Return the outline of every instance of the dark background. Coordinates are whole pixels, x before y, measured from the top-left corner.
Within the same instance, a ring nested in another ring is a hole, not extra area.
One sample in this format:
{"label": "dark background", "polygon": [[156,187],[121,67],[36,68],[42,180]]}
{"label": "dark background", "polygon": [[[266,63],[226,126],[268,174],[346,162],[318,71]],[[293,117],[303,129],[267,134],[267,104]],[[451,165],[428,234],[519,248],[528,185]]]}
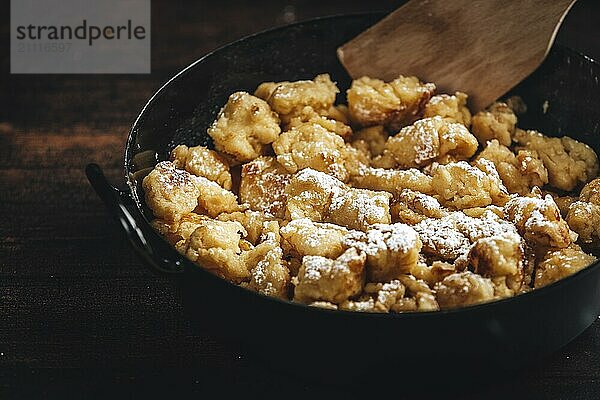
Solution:
{"label": "dark background", "polygon": [[[182,314],[172,283],[147,271],[133,253],[84,178],[83,168],[87,162],[99,162],[116,185],[122,182],[122,156],[127,130],[147,98],[177,71],[209,51],[245,35],[282,24],[318,16],[361,11],[391,11],[402,2],[392,1],[258,1],[183,2],[152,1],[152,74],[139,76],[105,75],[27,76],[9,74],[9,2],[0,1],[0,172],[0,398],[87,398],[192,395],[196,397],[206,395],[257,397],[380,397],[381,385],[393,388],[395,398],[402,399],[412,382],[402,382],[401,372],[396,383],[364,382],[361,390],[346,386],[319,385],[279,373],[277,365],[267,366],[247,356],[240,346],[202,332],[193,331]],[[490,377],[490,382],[478,385],[467,378],[451,393],[462,399],[501,398],[600,399],[600,320],[584,334],[552,357],[514,375]],[[600,60],[600,0],[580,0],[574,7],[558,35],[558,41]],[[428,384],[417,390],[419,398],[436,397],[441,389],[433,376]],[[293,344],[280,362],[293,362]]]}

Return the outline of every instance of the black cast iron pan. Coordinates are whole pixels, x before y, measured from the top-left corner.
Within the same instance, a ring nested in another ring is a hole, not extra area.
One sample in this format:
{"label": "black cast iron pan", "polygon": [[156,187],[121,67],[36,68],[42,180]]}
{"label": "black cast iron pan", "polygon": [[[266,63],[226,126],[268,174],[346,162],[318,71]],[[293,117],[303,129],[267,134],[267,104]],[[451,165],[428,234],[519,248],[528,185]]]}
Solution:
{"label": "black cast iron pan", "polygon": [[[117,190],[107,182],[98,166],[88,165],[87,173],[91,183],[121,225],[136,250],[155,271],[171,275],[181,290],[183,302],[191,318],[199,324],[212,327],[244,343],[277,368],[291,368],[303,374],[350,376],[391,372],[393,377],[420,368],[432,368],[428,373],[443,375],[451,371],[466,373],[475,369],[485,372],[498,366],[516,367],[556,350],[570,341],[591,325],[600,312],[600,263],[595,264],[568,278],[544,288],[510,299],[461,309],[427,313],[385,314],[367,314],[316,309],[259,295],[229,283],[205,271],[182,257],[151,229],[148,223],[152,216],[145,206],[140,184],[145,172],[159,161],[165,159],[176,144],[212,145],[205,131],[231,93],[240,90],[252,91],[260,82],[311,78],[319,73],[328,72],[344,92],[351,81],[336,59],[336,48],[376,22],[382,14],[362,14],[317,19],[272,30],[239,40],[204,57],[181,72],[159,90],[143,109],[130,132],[125,151],[126,190]],[[523,96],[530,109],[520,120],[520,127],[538,129],[549,135],[569,135],[588,144],[600,154],[600,95],[599,86],[600,66],[588,58],[568,49],[556,47],[537,71],[512,92]],[[547,113],[542,111],[547,100]]]}

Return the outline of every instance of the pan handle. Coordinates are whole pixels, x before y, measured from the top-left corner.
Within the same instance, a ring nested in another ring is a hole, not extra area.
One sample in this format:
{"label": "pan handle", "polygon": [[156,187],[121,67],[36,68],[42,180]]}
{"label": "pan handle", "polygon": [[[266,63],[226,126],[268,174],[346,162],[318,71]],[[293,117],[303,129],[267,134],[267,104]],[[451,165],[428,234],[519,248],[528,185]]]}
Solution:
{"label": "pan handle", "polygon": [[164,256],[175,253],[174,249],[161,238],[146,224],[138,224],[143,218],[142,214],[134,204],[130,192],[117,189],[109,183],[100,167],[96,164],[88,164],[85,170],[88,179],[96,192],[108,209],[110,213],[119,223],[130,243],[138,254],[153,270],[163,274],[178,275],[183,273],[183,267],[177,257],[169,258]]}

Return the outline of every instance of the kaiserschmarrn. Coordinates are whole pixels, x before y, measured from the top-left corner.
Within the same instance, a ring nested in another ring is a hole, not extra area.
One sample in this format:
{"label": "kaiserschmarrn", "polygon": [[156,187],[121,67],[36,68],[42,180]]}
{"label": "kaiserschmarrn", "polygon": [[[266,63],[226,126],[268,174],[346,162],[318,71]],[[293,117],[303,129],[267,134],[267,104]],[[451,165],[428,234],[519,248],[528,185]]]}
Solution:
{"label": "kaiserschmarrn", "polygon": [[598,158],[592,147],[567,136],[552,137],[536,131],[519,129],[517,115],[527,111],[524,103],[519,97],[492,104],[488,109],[471,114],[466,93],[436,94],[436,86],[412,76],[400,76],[391,82],[365,77],[354,80],[346,93],[347,104],[335,104],[340,89],[327,73],[307,80],[260,83],[253,93],[241,91],[232,94],[207,131],[213,146],[179,145],[142,180],[146,204],[156,217],[151,226],[182,254],[199,266],[233,283],[261,294],[330,310],[387,313],[434,311],[483,303],[517,295],[548,285],[592,264],[600,241],[600,184]]}

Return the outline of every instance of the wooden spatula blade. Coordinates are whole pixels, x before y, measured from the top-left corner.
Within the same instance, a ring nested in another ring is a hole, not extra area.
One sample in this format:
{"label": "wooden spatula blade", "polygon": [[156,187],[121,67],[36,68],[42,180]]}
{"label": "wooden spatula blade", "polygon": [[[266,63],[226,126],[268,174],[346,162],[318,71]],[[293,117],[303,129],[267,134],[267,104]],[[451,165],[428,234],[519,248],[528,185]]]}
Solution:
{"label": "wooden spatula blade", "polygon": [[415,75],[424,80],[436,83],[440,92],[464,91],[470,95],[470,106],[475,111],[482,109],[504,94],[535,70],[542,62],[553,43],[557,31],[563,19],[575,0],[524,0],[518,1],[492,0],[412,0],[372,27],[338,49],[338,57],[352,77],[370,76],[388,81],[394,79],[399,75]]}

